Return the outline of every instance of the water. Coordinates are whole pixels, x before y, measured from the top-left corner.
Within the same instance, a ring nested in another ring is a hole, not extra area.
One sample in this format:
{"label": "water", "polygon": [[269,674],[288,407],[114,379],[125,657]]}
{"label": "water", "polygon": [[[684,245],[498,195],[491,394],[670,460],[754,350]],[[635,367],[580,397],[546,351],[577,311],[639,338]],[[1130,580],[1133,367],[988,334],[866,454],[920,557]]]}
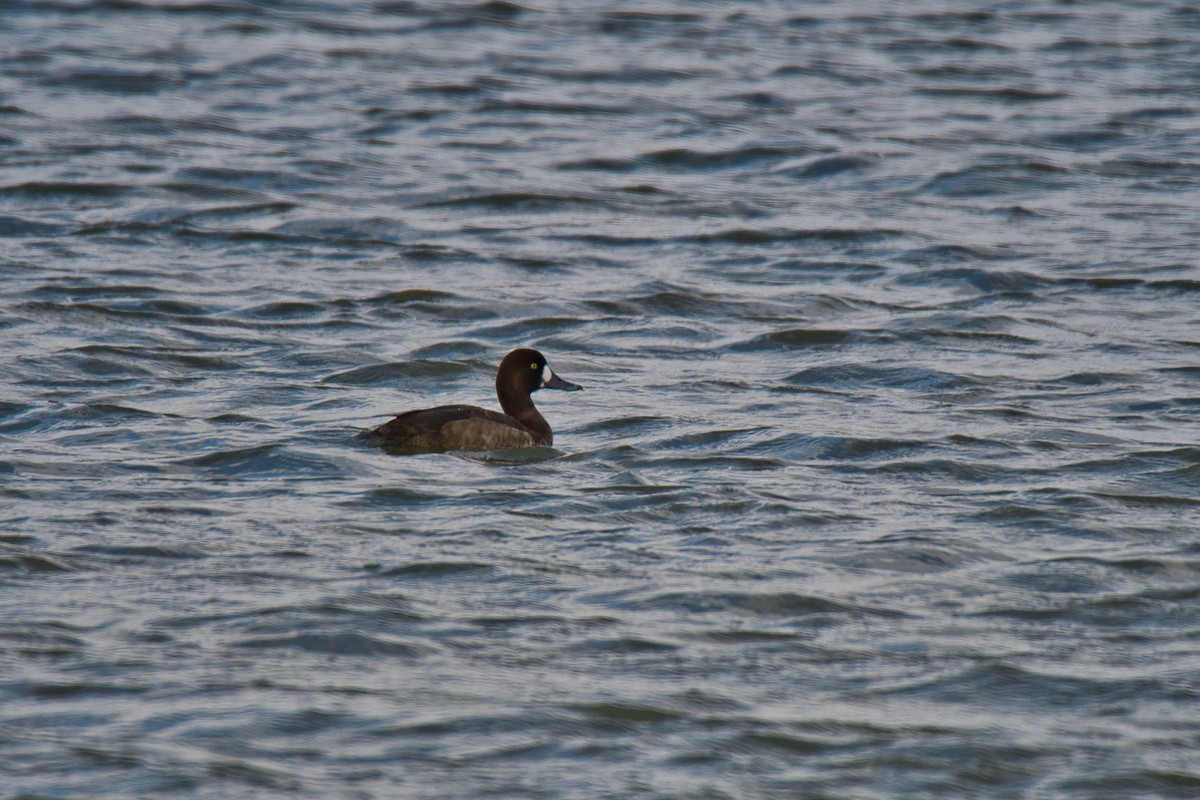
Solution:
{"label": "water", "polygon": [[[31,0],[5,4],[0,35],[0,386],[0,798],[380,798],[1193,798],[1200,795],[1200,533],[1199,151],[1200,8],[1182,3],[811,3],[305,3]],[[556,447],[517,453],[395,456],[354,443],[354,434],[408,408],[461,401],[491,406],[494,364],[513,346],[537,346],[583,393],[539,393]]]}

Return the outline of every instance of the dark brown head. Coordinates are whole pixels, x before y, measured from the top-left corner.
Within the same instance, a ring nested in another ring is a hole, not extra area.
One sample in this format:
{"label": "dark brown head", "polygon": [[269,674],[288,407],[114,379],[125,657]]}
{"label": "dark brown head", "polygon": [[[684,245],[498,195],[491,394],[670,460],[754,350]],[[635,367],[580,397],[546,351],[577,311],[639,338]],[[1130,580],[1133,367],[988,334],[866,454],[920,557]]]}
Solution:
{"label": "dark brown head", "polygon": [[526,347],[510,352],[500,363],[497,374],[497,390],[500,391],[502,386],[518,390],[526,395],[543,388],[571,391],[582,390],[581,386],[564,380],[552,372],[544,356],[538,351]]}
{"label": "dark brown head", "polygon": [[497,371],[496,384],[497,393],[502,405],[508,413],[513,414],[509,409],[510,403],[516,408],[529,403],[529,394],[543,388],[573,391],[583,389],[579,385],[566,381],[554,374],[541,353],[528,347],[511,351],[501,362]]}

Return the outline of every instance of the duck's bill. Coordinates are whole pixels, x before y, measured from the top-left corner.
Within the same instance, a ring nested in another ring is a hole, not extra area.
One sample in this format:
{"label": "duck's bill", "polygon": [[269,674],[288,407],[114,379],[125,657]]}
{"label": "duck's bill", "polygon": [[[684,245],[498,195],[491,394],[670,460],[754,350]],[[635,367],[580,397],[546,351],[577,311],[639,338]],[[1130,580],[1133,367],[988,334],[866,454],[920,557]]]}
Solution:
{"label": "duck's bill", "polygon": [[582,390],[582,386],[563,379],[546,367],[544,371],[544,376],[541,388],[555,389],[567,391],[577,391]]}

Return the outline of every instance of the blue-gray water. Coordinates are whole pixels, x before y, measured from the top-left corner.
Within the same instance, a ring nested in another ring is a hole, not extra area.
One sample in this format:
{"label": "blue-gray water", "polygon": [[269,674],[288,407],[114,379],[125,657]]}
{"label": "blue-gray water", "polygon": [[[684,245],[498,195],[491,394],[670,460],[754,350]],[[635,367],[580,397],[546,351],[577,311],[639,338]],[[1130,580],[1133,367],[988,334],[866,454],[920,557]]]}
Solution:
{"label": "blue-gray water", "polygon": [[[9,0],[0,21],[0,798],[1197,798],[1200,783],[1200,8],[1190,3],[883,2],[521,3]],[[491,406],[494,364],[514,346],[535,346],[585,392],[535,396],[556,433],[555,448],[503,454],[394,456],[354,443],[353,434],[407,408],[459,401]]]}

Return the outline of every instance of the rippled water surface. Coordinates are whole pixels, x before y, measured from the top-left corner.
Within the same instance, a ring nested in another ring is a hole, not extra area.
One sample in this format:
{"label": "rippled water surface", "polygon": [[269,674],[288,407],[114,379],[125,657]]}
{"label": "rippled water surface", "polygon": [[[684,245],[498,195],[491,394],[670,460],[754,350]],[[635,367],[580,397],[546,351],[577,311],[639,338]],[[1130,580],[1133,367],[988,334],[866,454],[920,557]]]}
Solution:
{"label": "rippled water surface", "polygon": [[[1200,795],[1200,104],[1200,8],[1193,3],[669,3],[517,3],[13,0],[0,16],[0,798],[1194,798]],[[514,346],[534,346],[584,392],[535,396],[555,431],[554,449],[399,457],[355,442],[354,434],[410,407],[465,402],[494,407],[494,365]]]}

